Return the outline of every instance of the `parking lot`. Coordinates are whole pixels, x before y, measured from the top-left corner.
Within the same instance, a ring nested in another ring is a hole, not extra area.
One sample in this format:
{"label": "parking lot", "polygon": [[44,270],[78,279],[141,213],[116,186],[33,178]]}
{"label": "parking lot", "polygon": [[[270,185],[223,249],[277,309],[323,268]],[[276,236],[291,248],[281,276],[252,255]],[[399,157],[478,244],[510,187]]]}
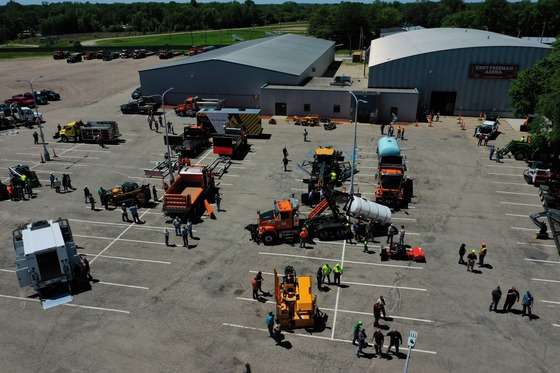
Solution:
{"label": "parking lot", "polygon": [[[156,184],[160,198],[162,181],[144,177],[143,170],[162,160],[165,150],[161,133],[149,131],[145,116],[120,114],[117,106],[129,100],[138,73],[132,71],[101,98],[63,100],[40,108],[46,121],[45,134],[52,161],[40,164],[41,145],[33,145],[32,130],[5,131],[0,138],[0,164],[3,182],[8,178],[7,167],[20,163],[29,165],[39,176],[44,187],[36,189],[37,197],[27,202],[0,201],[1,237],[5,243],[0,255],[1,360],[8,371],[139,371],[240,372],[247,361],[254,372],[277,372],[292,368],[304,371],[402,371],[405,365],[407,336],[412,329],[419,334],[409,365],[409,372],[558,371],[560,338],[558,311],[560,300],[560,260],[552,240],[534,240],[536,229],[527,215],[543,210],[535,187],[525,184],[522,174],[525,164],[506,157],[501,164],[488,159],[488,147],[479,147],[472,134],[478,118],[466,118],[467,129],[462,132],[455,117],[441,117],[443,122],[408,124],[400,147],[407,156],[408,176],[414,179],[414,198],[408,209],[393,213],[393,223],[407,227],[406,245],[424,247],[427,262],[380,261],[379,246],[386,241],[382,236],[369,245],[370,254],[362,252],[362,245],[316,241],[306,249],[286,244],[269,246],[254,244],[244,226],[256,222],[256,211],[271,210],[274,201],[307,191],[297,164],[311,157],[316,147],[331,145],[351,159],[354,125],[346,122],[333,131],[309,127],[308,143],[303,141],[302,128],[277,117],[278,125],[263,124],[265,137],[249,140],[250,151],[216,182],[224,198],[216,219],[205,218],[195,227],[190,249],[183,248],[180,237],[171,236],[172,248],[164,245],[163,228],[173,226],[162,214],[160,202],[139,210],[143,225],[121,222],[120,210],[91,209],[84,202],[82,188],[87,185],[98,200],[96,189],[112,187],[127,181]],[[11,237],[12,230],[33,220],[68,218],[81,254],[90,260],[93,277],[99,280],[90,291],[77,295],[71,304],[43,311],[31,289],[19,289],[15,273],[15,258]],[[273,271],[292,265],[299,275],[313,276],[323,263],[343,265],[342,287],[331,285],[322,292],[315,291],[319,308],[328,316],[325,330],[311,333],[301,329],[287,334],[283,346],[276,346],[266,331],[265,316],[274,309],[273,298],[251,299],[251,279],[258,270],[264,272],[263,290],[273,292]],[[358,359],[352,344],[352,324],[361,319],[370,338],[373,333],[372,303],[384,294],[389,321],[380,321],[385,332],[396,327],[403,334],[402,354],[373,358],[372,347],[365,348],[366,356]],[[103,149],[95,144],[58,143],[51,139],[54,126],[80,118],[84,120],[117,120],[124,142]],[[381,133],[378,125],[358,124],[356,191],[366,198],[374,199],[377,142]],[[521,316],[519,302],[509,314],[488,312],[490,293],[499,284],[504,294],[514,284],[522,295],[528,289],[536,298],[533,321]],[[477,250],[483,241],[488,245],[487,266],[472,273],[457,263],[460,243]],[[76,190],[58,195],[49,186],[49,173],[70,175]],[[490,142],[500,147],[521,134],[503,119],[498,139]],[[217,157],[209,149],[192,161],[205,166]],[[84,84],[78,72],[55,89]],[[168,107],[168,119],[179,129],[190,120],[177,118]],[[283,172],[282,149],[286,145],[289,155],[288,172]],[[86,61],[71,68],[93,69]]]}

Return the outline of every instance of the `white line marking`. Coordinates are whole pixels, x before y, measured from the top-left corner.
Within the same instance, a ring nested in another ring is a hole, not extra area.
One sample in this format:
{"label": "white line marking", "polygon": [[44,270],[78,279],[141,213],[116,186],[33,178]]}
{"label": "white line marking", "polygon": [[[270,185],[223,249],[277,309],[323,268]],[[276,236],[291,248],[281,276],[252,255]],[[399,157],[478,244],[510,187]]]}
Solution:
{"label": "white line marking", "polygon": [[145,241],[129,239],[120,238],[104,237],[93,236],[81,235],[73,235],[76,237],[85,238],[89,238],[103,240],[114,240],[118,239],[118,241],[130,242],[139,243],[153,244],[160,245],[165,245],[163,242],[159,242]]}
{"label": "white line marking", "polygon": [[484,165],[487,167],[493,167],[506,168],[523,169],[527,169],[527,167],[515,166],[496,165]]}
{"label": "white line marking", "polygon": [[[63,306],[76,307],[81,308],[98,310],[129,314],[131,312],[129,311],[122,310],[107,308],[89,306],[66,303],[67,304],[63,304]],[[41,301],[38,299],[34,299],[22,297],[12,296],[0,294],[0,297],[10,299],[21,300],[39,302]]]}
{"label": "white line marking", "polygon": [[148,290],[150,289],[147,287],[131,285],[120,284],[107,282],[99,282],[99,284],[109,285],[116,286],[131,288],[137,289]]}
{"label": "white line marking", "polygon": [[370,284],[360,283],[345,281],[344,283],[346,284],[363,286],[378,287],[396,289],[407,290],[418,291],[422,291],[426,292],[427,290],[428,289],[420,288],[409,287],[390,285]]}
{"label": "white line marking", "polygon": [[0,268],[0,272],[15,273],[17,272],[15,270],[1,269]]}
{"label": "white line marking", "polygon": [[392,217],[392,220],[396,220],[409,221],[417,221],[417,219],[413,218],[406,218],[396,217]]}
{"label": "white line marking", "polygon": [[514,176],[518,177],[523,175],[520,174],[511,174],[495,173],[489,173],[487,174],[492,175],[509,176]]}
{"label": "white line marking", "polygon": [[537,196],[537,193],[526,193],[514,192],[500,191],[496,191],[496,193],[503,194],[519,195],[528,196]]}
{"label": "white line marking", "polygon": [[558,324],[551,324],[555,327],[560,327],[560,325]]}
{"label": "white line marking", "polygon": [[234,177],[240,177],[240,175],[233,175],[228,173],[224,173],[223,176]]}
{"label": "white line marking", "polygon": [[223,186],[232,186],[233,184],[218,182],[216,182],[216,185]]}
{"label": "white line marking", "polygon": [[558,280],[550,280],[544,279],[532,278],[532,280],[536,281],[547,282],[560,283],[560,281]]}
{"label": "white line marking", "polygon": [[[73,219],[68,219],[71,221],[94,224],[108,225],[117,226],[123,226],[128,227],[132,226],[136,228],[137,229],[158,229],[163,230],[163,227],[152,226],[142,225],[132,225],[132,223],[116,223],[112,222],[94,221],[87,220]],[[120,213],[120,211],[114,210],[116,212]],[[90,208],[89,206],[85,206],[85,207]],[[152,213],[155,214],[161,214],[159,213]],[[148,211],[144,212],[148,214]]]}
{"label": "white line marking", "polygon": [[[314,260],[328,261],[333,262],[338,262],[338,259],[334,259],[317,257],[313,257],[301,255],[283,254],[279,253],[259,252],[260,255],[264,255],[281,256],[298,258]],[[351,261],[347,261],[347,263],[367,265],[380,266],[393,267],[409,269],[424,269],[421,267],[408,266],[400,265],[383,264]]]}
{"label": "white line marking", "polygon": [[540,300],[540,302],[551,304],[560,304],[560,302],[558,301],[552,301],[544,300]]}
{"label": "white line marking", "polygon": [[525,258],[526,261],[540,262],[545,263],[560,264],[560,262],[559,261],[555,261],[543,260],[533,259]]}
{"label": "white line marking", "polygon": [[[305,337],[325,340],[332,341],[347,343],[351,343],[353,341],[349,340],[339,339],[334,339],[317,335],[303,334],[293,332],[289,334],[300,337]],[[224,326],[227,326],[258,331],[267,332],[269,331],[266,329],[246,326],[235,324],[227,323],[223,323]],[[438,353],[434,351],[415,349],[410,350],[415,352],[431,354],[435,355]],[[383,347],[388,347],[387,345]]]}
{"label": "white line marking", "polygon": [[532,185],[525,183],[518,183],[504,182],[494,181],[491,183],[498,184],[514,185],[521,186],[528,186],[533,187]]}
{"label": "white line marking", "polygon": [[516,217],[520,217],[529,218],[529,215],[515,214],[509,214],[507,213],[504,215],[509,216]]}
{"label": "white line marking", "polygon": [[[331,335],[331,340],[332,338],[333,340],[336,327],[336,321],[337,317],[338,307],[340,292],[340,287],[337,287],[337,293],[335,302],[335,306],[333,319],[333,323]],[[346,245],[346,240],[343,245],[341,259],[340,263],[342,268],[344,268],[344,260]],[[334,267],[332,271],[333,273],[333,277],[334,275]]]}
{"label": "white line marking", "polygon": [[517,244],[522,245],[538,246],[551,247],[555,248],[556,247],[555,245],[541,244],[533,243],[517,242]]}
{"label": "white line marking", "polygon": [[539,231],[535,228],[531,228],[515,227],[510,227],[510,229],[518,230],[535,231]]}
{"label": "white line marking", "polygon": [[[113,259],[124,260],[134,261],[151,263],[162,264],[170,265],[171,263],[172,262],[154,260],[142,259],[133,258],[127,257],[123,257],[104,255],[97,255],[98,257],[103,258]],[[95,254],[91,254],[83,253],[81,254],[92,256],[96,255]]]}
{"label": "white line marking", "polygon": [[[388,315],[388,318],[400,319],[407,320],[424,322],[429,323],[434,323],[434,321],[425,319],[413,318],[400,316]],[[344,310],[338,310],[342,313],[349,313],[353,314],[370,315],[371,317],[372,313],[370,312],[363,312]],[[323,307],[319,308],[322,310],[327,310],[332,311],[332,309]]]}
{"label": "white line marking", "polygon": [[542,207],[542,205],[534,204],[514,203],[516,202],[500,202],[500,204],[505,204],[521,206],[539,207],[543,208]]}

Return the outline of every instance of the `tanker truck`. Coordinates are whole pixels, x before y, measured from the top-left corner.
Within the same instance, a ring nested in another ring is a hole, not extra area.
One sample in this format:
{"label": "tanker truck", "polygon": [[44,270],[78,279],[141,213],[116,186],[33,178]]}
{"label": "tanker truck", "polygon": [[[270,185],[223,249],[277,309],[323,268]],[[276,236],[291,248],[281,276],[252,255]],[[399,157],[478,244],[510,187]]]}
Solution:
{"label": "tanker truck", "polygon": [[[250,231],[254,241],[261,241],[267,245],[280,241],[288,241],[295,242],[299,237],[300,230],[304,227],[308,229],[308,239],[317,238],[322,241],[331,240],[338,240],[346,238],[347,228],[351,218],[361,221],[373,222],[376,227],[385,229],[391,222],[391,210],[387,207],[367,200],[363,198],[344,193],[328,190],[324,197],[308,215],[307,219],[300,218],[299,207],[299,201],[295,198],[274,202],[274,209],[263,213],[258,212],[257,224],[250,224],[245,228]],[[335,202],[345,202],[341,212]],[[330,209],[331,214],[321,215],[326,209]]]}
{"label": "tanker truck", "polygon": [[378,157],[378,172],[376,175],[378,186],[375,192],[376,202],[392,207],[401,207],[406,208],[411,199],[413,192],[413,188],[412,179],[407,179],[405,174],[406,168],[406,157],[401,154],[400,148],[397,140],[392,136],[383,137],[379,140],[377,149]]}

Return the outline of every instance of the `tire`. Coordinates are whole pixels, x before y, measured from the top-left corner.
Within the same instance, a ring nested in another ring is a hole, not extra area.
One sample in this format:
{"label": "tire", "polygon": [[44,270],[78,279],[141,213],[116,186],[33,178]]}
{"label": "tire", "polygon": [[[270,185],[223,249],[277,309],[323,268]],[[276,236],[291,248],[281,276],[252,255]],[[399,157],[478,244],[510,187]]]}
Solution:
{"label": "tire", "polygon": [[273,233],[268,232],[263,235],[262,238],[261,238],[264,245],[270,245],[274,243],[276,239]]}
{"label": "tire", "polygon": [[319,240],[324,241],[328,240],[330,237],[330,233],[327,229],[323,229],[318,232],[318,236]]}
{"label": "tire", "polygon": [[63,143],[67,143],[68,142],[68,138],[67,136],[63,136],[62,135],[61,140]]}
{"label": "tire", "polygon": [[179,117],[183,117],[185,116],[185,112],[183,111],[178,111],[177,114]]}
{"label": "tire", "polygon": [[346,230],[344,229],[338,229],[336,232],[336,239],[344,239],[346,236]]}
{"label": "tire", "polygon": [[518,160],[523,160],[525,158],[525,154],[522,152],[518,152],[514,154],[514,159],[520,161]]}

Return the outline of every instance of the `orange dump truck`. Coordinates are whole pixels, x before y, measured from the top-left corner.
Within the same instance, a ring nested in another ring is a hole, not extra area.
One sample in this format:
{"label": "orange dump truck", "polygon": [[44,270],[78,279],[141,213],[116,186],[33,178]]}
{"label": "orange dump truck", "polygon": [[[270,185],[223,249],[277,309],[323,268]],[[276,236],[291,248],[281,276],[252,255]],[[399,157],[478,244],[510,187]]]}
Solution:
{"label": "orange dump truck", "polygon": [[165,215],[172,217],[178,217],[185,219],[201,212],[208,194],[215,189],[214,176],[206,166],[189,166],[181,170],[173,183],[164,194],[163,199],[163,211]]}

